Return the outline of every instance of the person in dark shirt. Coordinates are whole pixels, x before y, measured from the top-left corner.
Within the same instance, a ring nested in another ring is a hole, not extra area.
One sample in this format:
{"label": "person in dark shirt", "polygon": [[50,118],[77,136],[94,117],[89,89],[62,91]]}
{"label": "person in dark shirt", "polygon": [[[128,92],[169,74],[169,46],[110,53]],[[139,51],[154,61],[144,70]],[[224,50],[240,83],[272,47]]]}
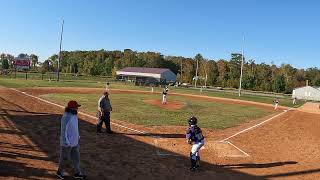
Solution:
{"label": "person in dark shirt", "polygon": [[199,152],[200,148],[204,145],[204,137],[202,133],[202,130],[197,125],[197,118],[193,116],[188,120],[188,122],[189,126],[186,133],[186,138],[188,143],[192,145],[191,152],[190,151],[191,166],[190,170],[195,171],[193,170],[197,170],[200,166],[200,157]]}
{"label": "person in dark shirt", "polygon": [[99,119],[97,125],[97,133],[102,133],[102,126],[104,121],[106,128],[106,133],[112,134],[112,131],[110,125],[110,113],[112,110],[112,108],[109,97],[109,92],[107,91],[105,91],[101,97],[98,102],[98,117]]}

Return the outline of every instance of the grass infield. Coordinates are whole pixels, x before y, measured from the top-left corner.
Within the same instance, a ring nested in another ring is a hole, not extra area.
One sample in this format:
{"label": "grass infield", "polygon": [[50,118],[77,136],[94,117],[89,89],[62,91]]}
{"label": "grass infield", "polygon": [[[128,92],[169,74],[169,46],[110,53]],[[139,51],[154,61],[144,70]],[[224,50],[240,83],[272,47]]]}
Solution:
{"label": "grass infield", "polygon": [[[99,88],[104,88],[106,82],[101,81],[89,80],[63,80],[59,82],[55,81],[41,80],[35,80],[27,79],[29,80],[21,79],[16,79],[6,78],[0,77],[0,85],[8,87],[16,88],[33,87],[76,87]],[[269,104],[273,104],[274,97],[260,95],[256,95],[244,94],[240,97],[239,97],[237,92],[212,91],[203,90],[203,93],[196,89],[175,87],[170,86],[169,89],[170,89],[169,93],[172,92],[178,93],[193,94],[199,94],[209,96],[226,98],[244,100],[264,103]],[[110,89],[128,89],[139,90],[150,91],[150,87],[135,86],[131,83],[115,82],[110,82]],[[287,97],[279,97],[280,105],[289,107],[299,107],[304,104],[304,101],[298,101],[296,105],[293,106],[291,98]],[[153,89],[156,92],[161,92],[162,88],[157,87]]]}
{"label": "grass infield", "polygon": [[[265,116],[273,112],[271,111],[251,106],[246,106],[216,102],[211,102],[200,99],[189,99],[185,97],[175,96],[169,96],[169,101],[178,101],[184,104],[184,107],[178,110],[169,110],[156,106],[144,103],[143,100],[152,99],[158,99],[162,97],[158,94],[112,94],[110,97],[113,108],[112,118],[136,124],[149,126],[160,125],[177,125],[186,126],[188,117],[194,115],[199,118],[199,126],[206,128],[223,129],[239,125],[245,122]],[[79,101],[82,105],[81,109],[85,111],[95,113],[97,108],[97,102],[100,96],[99,94],[47,94],[41,96],[44,98],[57,103],[64,104],[69,100],[73,99]]]}

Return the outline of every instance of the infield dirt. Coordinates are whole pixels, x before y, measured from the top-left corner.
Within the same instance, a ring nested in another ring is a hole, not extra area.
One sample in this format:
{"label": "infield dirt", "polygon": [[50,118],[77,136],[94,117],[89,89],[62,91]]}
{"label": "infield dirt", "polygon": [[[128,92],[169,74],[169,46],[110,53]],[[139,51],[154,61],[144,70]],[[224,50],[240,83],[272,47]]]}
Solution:
{"label": "infield dirt", "polygon": [[[261,119],[255,120],[237,127],[224,130],[218,130],[204,129],[206,140],[205,148],[201,151],[202,169],[195,173],[188,172],[190,147],[186,144],[184,139],[185,127],[178,126],[158,127],[147,127],[135,125],[112,119],[112,122],[149,133],[145,134],[138,133],[113,125],[113,129],[116,133],[111,135],[95,133],[95,127],[96,119],[85,116],[79,114],[79,123],[81,139],[80,146],[82,167],[90,179],[237,179],[320,179],[320,173],[319,163],[320,157],[320,131],[319,114],[315,114],[316,110],[310,112],[291,110],[258,127],[229,139],[232,144],[250,155],[245,156],[233,147],[218,141],[230,136],[235,133],[261,122],[281,112],[284,108],[269,116]],[[0,179],[55,179],[54,175],[57,168],[60,126],[60,119],[64,109],[46,103],[8,88],[0,87]],[[41,88],[37,89],[20,89],[25,92],[36,96],[47,93],[102,93],[100,89],[82,88]],[[237,103],[257,106],[270,109],[274,107],[268,105],[220,98],[215,100],[223,101],[229,103]],[[141,91],[125,91],[125,93],[146,93]],[[124,93],[124,91],[112,91],[112,93]],[[71,167],[66,171],[72,173]]]}

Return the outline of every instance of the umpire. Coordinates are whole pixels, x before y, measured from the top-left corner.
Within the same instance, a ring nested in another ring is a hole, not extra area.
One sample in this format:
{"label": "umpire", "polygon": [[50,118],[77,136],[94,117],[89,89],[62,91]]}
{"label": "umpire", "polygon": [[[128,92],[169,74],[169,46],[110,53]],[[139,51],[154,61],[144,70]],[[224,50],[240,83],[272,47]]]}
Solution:
{"label": "umpire", "polygon": [[98,102],[98,115],[99,119],[97,125],[97,133],[102,133],[102,126],[104,121],[106,128],[106,133],[112,134],[112,133],[110,125],[110,113],[112,110],[112,108],[109,97],[108,98],[109,94],[108,91],[105,91],[101,97]]}

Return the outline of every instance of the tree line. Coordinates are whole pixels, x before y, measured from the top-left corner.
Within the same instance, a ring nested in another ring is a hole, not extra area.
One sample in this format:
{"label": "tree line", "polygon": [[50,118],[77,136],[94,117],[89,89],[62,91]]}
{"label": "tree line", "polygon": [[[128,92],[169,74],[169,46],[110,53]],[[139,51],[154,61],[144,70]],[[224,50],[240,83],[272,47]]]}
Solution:
{"label": "tree line", "polygon": [[[222,59],[214,60],[204,58],[201,54],[197,54],[194,58],[188,58],[180,56],[165,56],[157,52],[139,52],[128,49],[121,51],[117,50],[113,51],[107,51],[102,49],[97,51],[61,51],[60,71],[66,73],[73,73],[97,76],[115,76],[115,72],[120,69],[127,67],[141,67],[164,68],[168,68],[177,75],[177,82],[190,83],[194,83],[194,79],[198,63],[198,77],[197,84],[202,85],[235,88],[239,87],[240,74],[241,68],[242,54],[232,52],[230,60]],[[248,90],[277,92],[288,93],[292,93],[293,88],[304,86],[308,79],[309,85],[316,86],[320,86],[320,70],[316,67],[305,69],[298,69],[293,67],[289,64],[283,64],[279,67],[273,64],[260,63],[256,63],[254,59],[247,60],[244,56],[242,88]],[[58,55],[54,54],[42,63],[38,62],[38,56],[33,54],[29,56],[32,60],[32,70],[44,73],[50,71],[57,71],[58,63]],[[1,66],[4,69],[12,68],[12,63],[13,56],[8,54],[0,54]]]}

